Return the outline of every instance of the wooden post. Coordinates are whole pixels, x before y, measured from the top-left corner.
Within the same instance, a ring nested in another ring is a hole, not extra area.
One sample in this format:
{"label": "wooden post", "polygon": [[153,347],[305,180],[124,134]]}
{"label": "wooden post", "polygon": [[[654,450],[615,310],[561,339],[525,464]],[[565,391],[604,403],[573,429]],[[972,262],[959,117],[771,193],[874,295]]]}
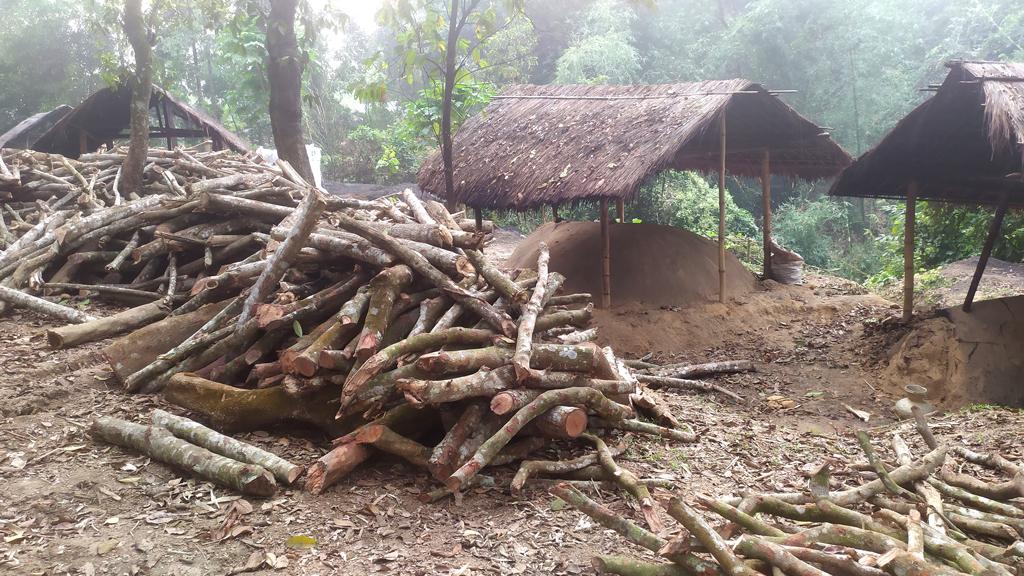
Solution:
{"label": "wooden post", "polygon": [[611,304],[611,295],[610,284],[611,280],[610,259],[610,237],[608,199],[603,197],[600,201],[601,221],[602,261],[603,266],[602,283],[602,307],[606,309],[610,308]]}
{"label": "wooden post", "polygon": [[555,223],[557,223],[560,221],[558,213],[558,208],[557,204],[552,204],[552,216]]}
{"label": "wooden post", "polygon": [[916,210],[916,198],[918,193],[919,185],[917,181],[912,181],[908,184],[905,214],[904,255],[904,286],[903,311],[902,318],[904,322],[908,322],[912,319],[914,302],[914,253]]}
{"label": "wooden post", "polygon": [[625,215],[624,202],[622,199],[618,199],[616,202],[618,222],[623,224],[625,221]]}
{"label": "wooden post", "polygon": [[482,210],[479,208],[474,208],[474,212],[476,231],[483,234],[483,221]]}
{"label": "wooden post", "polygon": [[162,106],[165,119],[165,128],[167,135],[167,144],[169,150],[173,150],[176,146],[176,137],[173,133],[175,129],[174,115],[171,108],[170,101],[166,98],[162,98],[163,106]]}
{"label": "wooden post", "polygon": [[762,189],[763,235],[763,250],[764,254],[763,263],[763,274],[765,279],[772,279],[771,246],[772,219],[771,196],[771,181],[770,158],[770,151],[766,149],[763,154],[761,179]]}
{"label": "wooden post", "polygon": [[719,252],[718,256],[719,274],[719,302],[726,302],[726,272],[725,268],[726,258],[725,238],[726,232],[726,204],[725,197],[726,151],[726,121],[725,110],[723,109],[720,121],[720,159],[719,182]]}
{"label": "wooden post", "polygon": [[995,242],[999,234],[1008,206],[1008,198],[1004,195],[997,208],[993,219],[974,274],[962,308],[963,312],[970,312],[972,307],[975,296]]}
{"label": "wooden post", "polygon": [[88,145],[88,135],[84,129],[79,129],[79,150],[80,154],[84,154],[89,152]]}

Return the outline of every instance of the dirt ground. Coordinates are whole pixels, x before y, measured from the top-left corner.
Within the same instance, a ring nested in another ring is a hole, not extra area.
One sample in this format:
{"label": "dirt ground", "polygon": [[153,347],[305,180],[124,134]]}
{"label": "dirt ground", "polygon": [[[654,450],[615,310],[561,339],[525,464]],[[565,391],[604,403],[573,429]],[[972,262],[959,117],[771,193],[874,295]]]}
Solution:
{"label": "dirt ground", "polygon": [[[0,323],[0,574],[112,574],[199,575],[249,572],[259,574],[591,574],[589,559],[597,553],[643,554],[580,514],[557,504],[539,482],[517,499],[505,489],[515,469],[497,469],[495,488],[473,489],[461,499],[422,505],[416,497],[432,487],[423,475],[394,459],[378,459],[321,496],[312,497],[297,487],[269,500],[246,500],[123,449],[91,441],[86,429],[96,415],[114,415],[142,422],[153,407],[182,412],[153,396],[127,396],[114,387],[94,344],[69,351],[48,351],[41,333],[48,322],[31,314],[8,314]],[[862,459],[850,430],[868,426],[884,453],[890,428],[901,427],[908,441],[914,437],[907,425],[892,424],[894,394],[879,382],[881,352],[901,335],[880,321],[894,312],[891,304],[846,282],[811,275],[806,286],[766,285],[739,304],[707,304],[682,310],[621,307],[596,316],[603,344],[612,344],[620,355],[634,358],[650,354],[659,362],[748,358],[756,363],[757,372],[719,378],[717,382],[743,396],[743,404],[717,394],[663,392],[676,414],[700,434],[696,444],[677,444],[655,439],[635,439],[620,462],[640,476],[673,479],[676,489],[655,491],[658,498],[696,493],[727,494],[749,489],[768,490],[803,489],[802,466],[828,459],[842,463]],[[938,435],[957,434],[977,448],[998,449],[1010,458],[1020,458],[1019,431],[1024,418],[1013,410],[989,409],[978,412],[964,411],[936,419]],[[326,451],[329,439],[306,429],[260,431],[238,436],[300,463],[309,463]],[[618,493],[601,492],[599,499],[616,510],[639,518]],[[849,409],[870,413],[866,424]],[[853,477],[836,474],[836,484]]]}

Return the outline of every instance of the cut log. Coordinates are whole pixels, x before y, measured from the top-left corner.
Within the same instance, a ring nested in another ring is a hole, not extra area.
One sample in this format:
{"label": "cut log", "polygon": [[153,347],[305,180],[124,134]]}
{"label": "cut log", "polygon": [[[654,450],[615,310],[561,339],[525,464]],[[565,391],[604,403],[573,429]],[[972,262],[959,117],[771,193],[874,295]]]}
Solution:
{"label": "cut log", "polygon": [[629,470],[619,467],[615,461],[611,451],[605,442],[600,438],[592,434],[584,434],[583,438],[593,443],[598,453],[598,460],[601,465],[618,484],[635,498],[638,502],[645,520],[650,528],[655,533],[659,533],[665,528],[661,520],[656,503],[647,487],[640,482],[638,477]]}
{"label": "cut log", "polygon": [[94,320],[80,324],[75,324],[47,330],[47,340],[51,348],[58,349],[72,347],[85,343],[100,340],[150,324],[166,316],[167,312],[161,301],[154,301],[116,314],[111,316]]}
{"label": "cut log", "polygon": [[301,249],[317,224],[317,219],[327,205],[319,191],[310,187],[306,192],[306,196],[294,214],[294,224],[285,239],[267,260],[267,264],[251,290],[235,322],[236,327],[241,328],[253,315],[258,304],[262,303],[274,290],[295,256]]}
{"label": "cut log", "polygon": [[383,424],[371,424],[361,428],[356,437],[355,442],[361,444],[369,444],[380,450],[400,457],[417,466],[426,468],[431,454],[431,450],[415,441],[398,434]]}
{"label": "cut log", "polygon": [[551,255],[546,244],[541,241],[537,267],[537,283],[530,299],[523,309],[519,320],[515,352],[513,356],[512,363],[515,368],[517,381],[522,382],[535,378],[534,373],[530,366],[530,360],[533,348],[533,335],[537,318],[545,302],[548,279],[548,262]]}
{"label": "cut log", "polygon": [[26,309],[70,323],[80,324],[97,320],[97,318],[78,310],[65,306],[4,286],[0,286],[0,300],[18,308]]}
{"label": "cut log", "polygon": [[442,482],[453,473],[458,464],[457,460],[459,449],[477,427],[486,412],[486,405],[482,402],[474,402],[466,406],[459,418],[433,450],[428,461],[427,466],[434,478]]}
{"label": "cut log", "polygon": [[511,366],[503,366],[492,370],[481,370],[471,375],[444,380],[431,380],[409,379],[401,381],[398,387],[405,394],[406,400],[416,405],[435,405],[473,398],[489,398],[498,392],[510,389],[514,386],[514,374]]}
{"label": "cut log", "polygon": [[356,357],[364,361],[377,352],[391,316],[392,308],[399,293],[411,283],[413,275],[411,269],[406,266],[395,266],[384,270],[371,280],[370,289],[370,300],[362,330],[359,335],[356,350]]}
{"label": "cut log", "polygon": [[468,462],[461,467],[446,481],[446,485],[454,491],[482,469],[525,425],[551,408],[560,405],[584,405],[610,420],[620,420],[630,417],[632,412],[629,408],[608,400],[602,393],[590,388],[569,388],[565,389],[546,391],[535,400],[518,412],[493,436],[482,445]]}
{"label": "cut log", "polygon": [[637,374],[636,379],[653,387],[657,387],[677,389],[684,389],[704,391],[715,391],[728,396],[738,402],[743,402],[743,398],[737,394],[723,387],[713,383],[697,380],[693,380],[670,377],[653,376],[644,374]]}
{"label": "cut log", "polygon": [[336,400],[337,388],[327,387],[313,395],[300,401],[290,396],[280,387],[253,390],[241,389],[211,381],[187,372],[173,375],[162,393],[167,401],[202,415],[215,428],[230,431],[248,431],[267,428],[290,420],[309,423],[335,435],[344,429],[346,423],[335,419],[336,407],[331,402]]}
{"label": "cut log", "polygon": [[274,454],[224,435],[186,418],[174,415],[156,408],[152,414],[152,421],[155,426],[165,428],[178,437],[217,454],[241,462],[260,466],[273,474],[277,480],[286,484],[292,484],[302,474],[302,468],[293,464]]}
{"label": "cut log", "polygon": [[690,379],[713,375],[755,371],[753,363],[747,360],[733,360],[698,364],[676,364],[657,367],[651,370],[654,374],[675,378]]}
{"label": "cut log", "polygon": [[277,490],[273,475],[261,467],[236,461],[219,455],[175,437],[171,432],[163,428],[137,424],[111,417],[101,417],[94,420],[90,431],[93,436],[110,443],[133,449],[153,459],[182,468],[202,478],[236,490],[243,494],[262,497],[273,496]]}
{"label": "cut log", "polygon": [[328,487],[336,483],[372,456],[371,449],[362,444],[354,443],[349,443],[337,446],[320,458],[307,470],[305,487],[310,493],[315,495],[320,494]]}
{"label": "cut log", "polygon": [[556,406],[534,420],[521,432],[528,436],[539,436],[544,438],[567,439],[575,439],[588,430],[588,418],[586,410],[578,407],[564,406]]}

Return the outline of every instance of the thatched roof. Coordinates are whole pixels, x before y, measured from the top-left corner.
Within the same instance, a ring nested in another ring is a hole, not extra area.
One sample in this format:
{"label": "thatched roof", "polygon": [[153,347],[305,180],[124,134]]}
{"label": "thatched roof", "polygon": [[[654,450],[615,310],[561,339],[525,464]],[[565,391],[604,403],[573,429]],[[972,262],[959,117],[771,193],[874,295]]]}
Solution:
{"label": "thatched roof", "polygon": [[1007,176],[1021,171],[1024,152],[1024,64],[989,62],[958,62],[948,63],[950,71],[935,95],[910,112],[878,145],[863,155],[841,175],[830,191],[830,195],[884,198],[905,198],[908,182],[919,182],[919,198],[970,204],[997,204],[1006,193],[1012,206],[1024,206],[1024,182],[1019,175]]}
{"label": "thatched roof", "polygon": [[[852,159],[818,127],[758,85],[744,79],[661,85],[610,86],[606,85],[514,85],[461,127],[453,141],[456,199],[475,207],[507,207],[522,208],[600,198],[631,198],[647,178],[667,168],[715,171],[719,163],[719,117],[726,113],[728,156],[727,170],[736,175],[759,176],[763,149],[770,148],[772,172],[812,180],[835,175]],[[424,191],[443,196],[444,188],[440,154],[436,153],[421,167],[417,180]]]}
{"label": "thatched roof", "polygon": [[[125,86],[114,88],[104,88],[91,95],[36,141],[32,148],[36,150],[76,157],[81,153],[83,136],[86,150],[93,150],[114,140],[126,138],[130,125],[130,107],[131,89]],[[151,121],[151,139],[166,138],[168,130],[164,123],[164,107],[170,110],[174,119],[174,129],[169,131],[172,138],[208,138],[213,140],[215,147],[227,147],[240,152],[247,152],[248,146],[244,140],[230,131],[209,115],[177,99],[158,86],[154,86],[151,101],[151,118],[160,118],[160,122]]]}
{"label": "thatched roof", "polygon": [[61,105],[48,112],[40,112],[25,119],[0,136],[0,148],[11,148],[26,149],[31,147],[41,135],[47,131],[62,118],[74,109],[67,105]]}

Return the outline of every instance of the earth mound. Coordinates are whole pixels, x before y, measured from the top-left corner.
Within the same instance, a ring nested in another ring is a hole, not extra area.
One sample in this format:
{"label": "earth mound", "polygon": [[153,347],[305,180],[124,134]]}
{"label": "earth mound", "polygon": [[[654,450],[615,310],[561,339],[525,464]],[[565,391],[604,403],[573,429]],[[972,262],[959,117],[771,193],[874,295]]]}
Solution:
{"label": "earth mound", "polygon": [[982,403],[1024,407],[1024,320],[1024,295],[975,302],[970,313],[963,312],[959,306],[938,311],[938,316],[920,322],[894,346],[886,374],[894,392],[911,382],[929,388],[929,400],[946,408],[954,408],[970,404]]}
{"label": "earth mound", "polygon": [[[716,242],[680,228],[650,224],[613,224],[610,228],[611,260],[611,292],[613,305],[639,303],[649,306],[675,306],[684,307],[716,300],[718,296],[718,248]],[[600,224],[595,222],[565,222],[544,224],[521,242],[507,261],[510,268],[535,268],[540,244],[545,241],[551,250],[550,269],[566,276],[565,292],[589,292],[599,301],[602,288],[602,258]],[[731,252],[726,254],[726,296],[734,299],[757,289],[757,280]]]}

